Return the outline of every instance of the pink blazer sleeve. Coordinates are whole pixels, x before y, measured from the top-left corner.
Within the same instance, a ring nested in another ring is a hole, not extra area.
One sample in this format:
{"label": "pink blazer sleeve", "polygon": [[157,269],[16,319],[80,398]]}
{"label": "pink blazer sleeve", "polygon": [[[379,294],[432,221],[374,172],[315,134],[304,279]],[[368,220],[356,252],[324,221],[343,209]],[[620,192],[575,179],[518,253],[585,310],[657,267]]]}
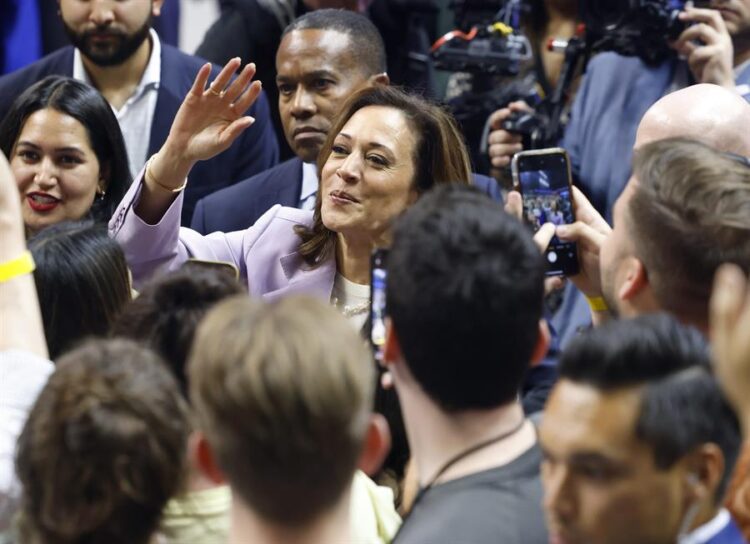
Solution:
{"label": "pink blazer sleeve", "polygon": [[137,290],[143,283],[153,276],[177,269],[190,258],[230,262],[237,266],[243,279],[247,277],[246,262],[247,253],[275,216],[274,208],[262,216],[254,226],[244,231],[225,233],[217,232],[204,236],[188,228],[180,227],[180,222],[184,193],[180,194],[157,224],[149,225],[136,215],[134,207],[140,197],[143,184],[143,171],[141,171],[118,207],[108,226],[110,236],[119,242],[124,252],[133,276],[134,286]]}

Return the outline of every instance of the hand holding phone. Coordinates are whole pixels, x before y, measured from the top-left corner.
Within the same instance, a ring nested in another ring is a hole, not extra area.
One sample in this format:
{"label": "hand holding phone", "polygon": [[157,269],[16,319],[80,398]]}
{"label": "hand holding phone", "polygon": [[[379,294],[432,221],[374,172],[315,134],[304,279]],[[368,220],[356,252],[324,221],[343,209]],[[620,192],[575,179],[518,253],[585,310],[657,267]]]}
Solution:
{"label": "hand holding phone", "polygon": [[[569,159],[566,152],[560,147],[540,150],[518,152],[513,158],[511,166],[515,189],[521,194],[523,203],[523,219],[535,232],[548,222],[556,226],[575,223],[575,213],[572,196],[572,188]],[[572,242],[565,242],[554,236],[544,254],[548,267],[547,276],[569,276],[577,274],[579,270],[577,245]]]}

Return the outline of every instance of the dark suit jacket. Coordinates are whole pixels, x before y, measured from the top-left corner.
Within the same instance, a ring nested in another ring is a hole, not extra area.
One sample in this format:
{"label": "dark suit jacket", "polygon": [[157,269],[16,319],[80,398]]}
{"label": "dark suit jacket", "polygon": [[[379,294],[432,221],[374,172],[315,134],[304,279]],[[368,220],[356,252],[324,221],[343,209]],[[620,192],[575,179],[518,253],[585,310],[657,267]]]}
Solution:
{"label": "dark suit jacket", "polygon": [[[208,196],[197,203],[191,226],[191,228],[203,234],[208,234],[215,231],[228,232],[243,230],[254,224],[258,218],[276,204],[288,207],[297,207],[300,199],[302,180],[302,162],[298,157],[284,162],[269,170]],[[502,196],[497,183],[494,179],[478,174],[473,174],[475,186],[498,202],[502,202]]]}
{"label": "dark suit jacket", "polygon": [[197,203],[192,219],[191,228],[203,234],[217,231],[228,232],[243,230],[255,223],[259,217],[276,204],[288,207],[297,207],[300,199],[302,180],[302,160],[295,157],[268,170],[208,196]]}
{"label": "dark suit jacket", "polygon": [[[229,149],[210,160],[197,162],[189,176],[190,181],[185,192],[185,204],[182,216],[182,224],[188,225],[196,202],[211,193],[270,168],[278,162],[278,147],[270,118],[268,102],[262,94],[247,113],[255,118],[255,123],[242,134]],[[168,135],[172,122],[199,69],[205,62],[201,59],[184,53],[165,43],[161,43],[161,79],[153,121],[149,137],[149,156],[159,150]],[[49,75],[73,76],[74,47],[68,46],[45,57],[27,67],[0,78],[0,119],[4,117],[15,98],[31,85]],[[209,81],[217,76],[219,69],[214,67]]]}

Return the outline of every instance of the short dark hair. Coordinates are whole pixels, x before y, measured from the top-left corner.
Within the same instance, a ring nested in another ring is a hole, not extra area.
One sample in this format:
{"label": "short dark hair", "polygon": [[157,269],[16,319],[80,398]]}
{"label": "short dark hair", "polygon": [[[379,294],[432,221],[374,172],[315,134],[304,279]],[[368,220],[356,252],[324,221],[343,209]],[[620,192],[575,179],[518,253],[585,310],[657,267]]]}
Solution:
{"label": "short dark hair", "polygon": [[407,365],[427,394],[445,410],[487,409],[511,402],[518,394],[538,337],[543,300],[544,261],[528,230],[498,204],[472,188],[449,184],[435,188],[416,203],[397,223],[388,260],[387,305]]}
{"label": "short dark hair", "polygon": [[[451,114],[438,105],[431,103],[423,98],[391,86],[378,85],[360,90],[348,99],[335,119],[318,156],[317,167],[320,180],[323,168],[330,155],[335,139],[352,116],[361,109],[371,106],[378,106],[394,108],[402,113],[416,142],[413,153],[414,175],[413,186],[420,194],[437,184],[471,184],[470,160],[462,134]],[[324,225],[321,212],[322,201],[319,193],[316,201],[312,227],[298,225],[294,231],[302,238],[298,251],[308,265],[317,266],[334,251],[336,235]]]}
{"label": "short dark hair", "polygon": [[710,368],[710,357],[706,340],[698,331],[680,324],[672,316],[665,314],[650,314],[627,320],[618,320],[592,330],[573,340],[563,354],[560,363],[560,378],[589,385],[603,391],[645,386],[636,428],[637,437],[652,447],[656,464],[660,469],[667,469],[698,445],[708,442],[718,444],[725,458],[725,471],[717,492],[717,500],[722,497],[741,447],[740,427],[736,415],[726,400]]}
{"label": "short dark hair", "polygon": [[23,487],[20,527],[24,543],[118,543],[147,544],[156,530],[167,501],[181,489],[185,474],[185,458],[190,427],[187,407],[170,372],[157,355],[129,340],[96,340],[68,353],[62,358],[35,403],[18,441],[15,467]]}
{"label": "short dark hair", "polygon": [[29,248],[36,264],[34,278],[39,299],[50,357],[54,359],[88,336],[105,336],[118,313],[131,297],[129,274],[125,257],[120,245],[108,236],[106,226],[88,221],[77,222],[67,221],[46,227],[29,241]]}
{"label": "short dark hair", "polygon": [[634,156],[634,176],[638,180],[627,210],[631,221],[636,256],[643,261],[654,294],[662,309],[701,327],[707,327],[708,306],[714,274],[721,263],[732,262],[750,273],[750,169],[739,161],[696,141],[676,138],[652,142],[637,150]]}
{"label": "short dark hair", "polygon": [[119,124],[108,102],[97,90],[84,83],[68,77],[60,76],[48,76],[25,90],[14,102],[0,124],[0,149],[10,159],[17,140],[29,116],[39,110],[50,108],[72,117],[81,123],[86,130],[90,144],[98,160],[103,175],[108,172],[106,194],[101,198],[95,199],[89,214],[95,221],[105,223],[111,218],[130,185],[131,181],[127,151]]}
{"label": "short dark hair", "polygon": [[340,9],[319,9],[306,13],[293,21],[284,29],[281,39],[291,32],[298,30],[329,30],[338,32],[349,36],[353,56],[361,67],[366,77],[386,72],[386,55],[384,42],[379,32],[375,26],[366,16],[352,11]]}
{"label": "short dark hair", "polygon": [[187,359],[197,327],[204,316],[216,303],[230,296],[245,292],[241,284],[222,270],[213,270],[188,262],[177,271],[154,279],[145,285],[138,297],[126,305],[111,328],[112,336],[129,338],[140,341],[160,355],[171,368],[186,398],[188,389],[186,371]]}

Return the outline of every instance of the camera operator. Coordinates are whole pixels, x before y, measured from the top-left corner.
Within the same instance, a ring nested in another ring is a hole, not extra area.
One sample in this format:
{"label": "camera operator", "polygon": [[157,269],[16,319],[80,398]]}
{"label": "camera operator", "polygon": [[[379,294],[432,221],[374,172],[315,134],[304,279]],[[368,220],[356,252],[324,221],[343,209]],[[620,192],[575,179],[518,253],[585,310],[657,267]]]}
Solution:
{"label": "camera operator", "polygon": [[[612,205],[622,191],[630,175],[630,162],[637,124],[647,109],[663,95],[695,83],[712,83],[734,89],[750,100],[750,0],[710,0],[711,9],[687,8],[679,17],[683,23],[692,23],[671,46],[684,60],[675,55],[656,66],[649,66],[637,57],[627,57],[614,53],[601,53],[589,63],[586,76],[575,100],[563,143],[570,155],[574,175],[597,209],[607,218],[611,218]],[[501,129],[502,123],[513,111],[527,108],[522,103],[515,103],[495,113],[491,118],[492,130],[489,137],[489,153],[493,167],[507,167],[513,154],[520,150],[521,137]]]}
{"label": "camera operator", "polygon": [[[565,56],[558,51],[551,51],[546,45],[553,39],[567,40],[575,36],[578,19],[578,0],[521,0],[518,13],[521,33],[529,40],[530,59],[521,63],[519,72],[514,75],[488,75],[485,71],[456,72],[451,75],[445,95],[462,127],[474,162],[482,173],[488,172],[499,179],[500,173],[490,164],[487,154],[487,138],[489,127],[488,113],[496,110],[499,106],[523,99],[538,101],[553,94],[562,71]],[[580,63],[576,64],[576,88],[580,74]],[[570,92],[567,98],[570,103],[575,92]],[[510,2],[504,1],[505,9],[510,9]],[[469,116],[461,111],[472,109]]]}

